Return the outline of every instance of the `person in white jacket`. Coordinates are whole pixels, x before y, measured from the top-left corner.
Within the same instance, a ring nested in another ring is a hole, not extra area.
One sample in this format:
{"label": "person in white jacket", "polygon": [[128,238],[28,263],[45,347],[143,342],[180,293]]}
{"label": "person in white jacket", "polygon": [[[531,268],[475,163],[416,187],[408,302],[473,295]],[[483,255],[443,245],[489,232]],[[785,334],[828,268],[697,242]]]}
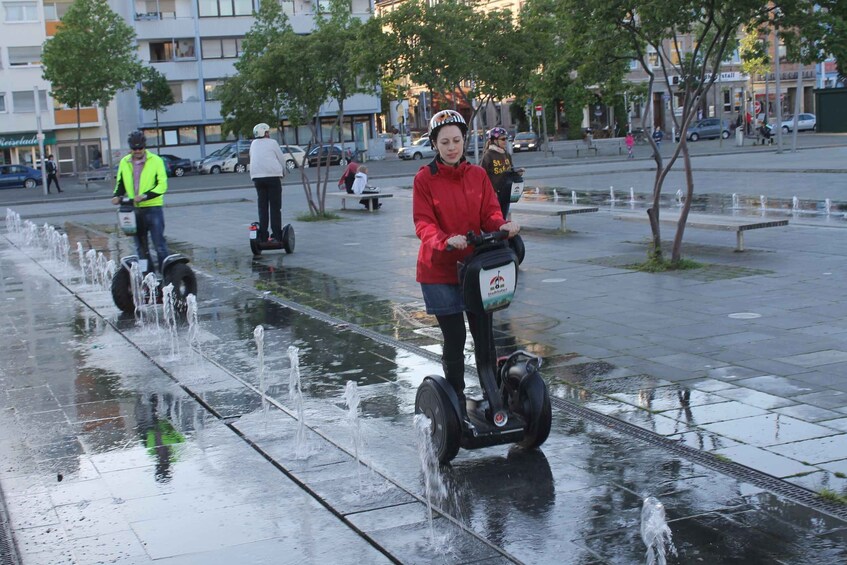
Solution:
{"label": "person in white jacket", "polygon": [[[351,189],[354,194],[374,194],[380,191],[367,185],[368,179],[367,175],[368,169],[366,165],[359,165],[358,169],[355,176],[353,184]],[[378,199],[373,199],[373,205],[374,209],[379,209],[383,205],[378,202]],[[363,199],[359,201],[367,210],[369,206],[369,199]]]}
{"label": "person in white jacket", "polygon": [[258,238],[260,242],[268,241],[268,225],[270,221],[271,239],[278,242],[282,242],[282,225],[281,216],[282,194],[281,180],[285,172],[285,158],[277,142],[269,137],[270,126],[265,123],[259,123],[253,129],[254,139],[250,146],[249,152],[250,164],[250,175],[256,189],[259,215],[259,225]]}

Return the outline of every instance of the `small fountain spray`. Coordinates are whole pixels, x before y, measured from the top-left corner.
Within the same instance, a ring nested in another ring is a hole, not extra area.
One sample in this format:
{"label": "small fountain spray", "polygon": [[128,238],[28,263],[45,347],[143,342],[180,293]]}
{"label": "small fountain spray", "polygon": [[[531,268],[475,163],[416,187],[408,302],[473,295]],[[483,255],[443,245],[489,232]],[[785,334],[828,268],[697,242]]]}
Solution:
{"label": "small fountain spray", "polygon": [[289,346],[288,353],[290,362],[289,391],[289,398],[295,408],[299,423],[295,438],[295,458],[302,459],[308,456],[308,452],[306,442],[306,433],[305,416],[301,384],[299,362],[299,349],[294,346]]}
{"label": "small fountain spray", "polygon": [[739,197],[737,193],[733,193],[732,196],[732,209],[737,209],[740,207],[739,204]]}
{"label": "small fountain spray", "polygon": [[162,297],[163,313],[168,334],[170,338],[171,354],[171,359],[177,359],[179,355],[179,345],[177,337],[177,326],[174,289],[173,283],[170,283],[162,289]]}
{"label": "small fountain spray", "polygon": [[792,197],[792,213],[796,214],[797,213],[799,212],[800,207],[800,203],[799,199],[796,195]]}
{"label": "small fountain spray", "polygon": [[826,198],[825,201],[825,212],[828,217],[831,213],[832,207],[832,202],[830,198]]}
{"label": "small fountain spray", "polygon": [[347,381],[344,394],[344,400],[348,409],[347,418],[347,422],[350,428],[357,466],[357,473],[359,485],[359,492],[361,496],[363,490],[361,472],[361,452],[362,440],[358,410],[360,399],[356,381]]}
{"label": "small fountain spray", "polygon": [[571,192],[571,196],[572,204],[575,205],[577,204],[577,194],[575,190],[572,190]]}
{"label": "small fountain spray", "polygon": [[414,424],[416,441],[423,474],[425,493],[427,504],[428,518],[431,542],[434,547],[436,544],[432,512],[433,501],[440,501],[447,498],[447,489],[441,476],[438,459],[435,454],[431,438],[432,422],[423,414],[415,414],[414,419]]}
{"label": "small fountain spray", "polygon": [[634,190],[633,186],[632,188],[631,186],[629,190],[630,194],[630,199],[629,203],[631,204],[635,204],[636,202]]}
{"label": "small fountain spray", "polygon": [[86,275],[85,258],[85,254],[82,242],[78,241],[76,246],[78,258],[79,267],[82,275],[82,285],[86,284]]}
{"label": "small fountain spray", "polygon": [[263,411],[267,414],[268,406],[266,394],[265,379],[264,345],[264,329],[262,325],[258,325],[254,328],[253,335],[257,347],[258,367],[258,379]]}
{"label": "small fountain spray", "polygon": [[610,201],[611,203],[615,203],[616,201],[615,193],[614,191],[614,187],[612,186],[610,186]]}
{"label": "small fountain spray", "polygon": [[193,353],[196,348],[198,354],[203,355],[200,349],[199,334],[198,307],[196,298],[194,294],[189,294],[186,298],[187,310],[188,332],[187,336],[189,351]]}
{"label": "small fountain spray", "polygon": [[767,197],[764,195],[760,195],[760,206],[762,210],[765,210],[767,206]]}
{"label": "small fountain spray", "polygon": [[553,192],[553,198],[554,202],[558,202],[559,198],[559,196],[557,191],[554,187]]}
{"label": "small fountain spray", "polygon": [[135,316],[140,318],[144,302],[143,277],[141,268],[138,262],[133,262],[130,266],[130,279],[133,298],[133,302],[135,306]]}
{"label": "small fountain spray", "polygon": [[666,554],[668,549],[676,556],[676,549],[672,541],[672,534],[666,520],[665,509],[662,503],[654,497],[650,496],[645,499],[642,506],[641,519],[641,537],[647,547],[646,558],[646,565],[666,565]]}
{"label": "small fountain spray", "polygon": [[[154,313],[157,332],[160,328],[158,309],[156,308],[157,292],[159,284],[160,284],[158,279],[154,273],[149,273],[143,277],[142,285],[147,288],[148,293],[147,300],[147,305],[152,306],[152,310]],[[165,312],[165,316],[167,316],[167,312]]]}
{"label": "small fountain spray", "polygon": [[85,254],[85,265],[84,269],[88,274],[87,278],[94,287],[98,284],[97,276],[96,263],[96,259],[97,251],[93,249],[89,249]]}
{"label": "small fountain spray", "polygon": [[677,205],[681,206],[683,203],[683,191],[679,188],[676,192],[676,197]]}

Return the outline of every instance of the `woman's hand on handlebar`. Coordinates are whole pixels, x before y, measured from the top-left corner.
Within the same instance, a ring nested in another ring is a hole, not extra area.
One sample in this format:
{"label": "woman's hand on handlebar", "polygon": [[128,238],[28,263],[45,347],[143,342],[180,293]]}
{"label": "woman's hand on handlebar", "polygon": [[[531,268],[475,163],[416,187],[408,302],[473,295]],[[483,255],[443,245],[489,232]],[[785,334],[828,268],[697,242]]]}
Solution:
{"label": "woman's hand on handlebar", "polygon": [[468,244],[466,236],[462,235],[455,235],[447,239],[447,250],[461,250],[466,248]]}
{"label": "woman's hand on handlebar", "polygon": [[518,234],[520,230],[520,227],[518,223],[513,221],[509,221],[499,227],[500,230],[509,232],[509,238],[511,238]]}

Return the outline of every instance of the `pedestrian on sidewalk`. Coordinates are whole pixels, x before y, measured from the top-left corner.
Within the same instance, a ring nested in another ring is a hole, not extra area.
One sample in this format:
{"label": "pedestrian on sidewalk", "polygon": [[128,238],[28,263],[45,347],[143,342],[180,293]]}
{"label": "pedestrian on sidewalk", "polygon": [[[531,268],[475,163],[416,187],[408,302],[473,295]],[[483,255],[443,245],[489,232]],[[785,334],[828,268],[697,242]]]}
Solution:
{"label": "pedestrian on sidewalk", "polygon": [[635,144],[634,138],[631,132],[628,132],[625,139],[625,143],[628,151],[628,159],[634,159],[633,149]]}
{"label": "pedestrian on sidewalk", "polygon": [[462,115],[453,110],[443,110],[433,115],[429,125],[429,140],[436,152],[436,158],[417,172],[413,185],[413,217],[416,234],[420,240],[415,279],[420,283],[427,313],[435,316],[443,336],[442,361],[445,377],[458,395],[462,418],[466,420],[464,369],[464,350],[466,338],[465,314],[473,337],[476,331],[476,317],[465,309],[462,288],[459,283],[456,265],[471,253],[465,234],[469,231],[508,231],[511,238],[521,230],[517,223],[504,220],[493,188],[484,168],[468,163],[463,154],[468,128]]}
{"label": "pedestrian on sidewalk", "polygon": [[49,154],[45,163],[45,166],[47,174],[47,192],[50,193],[50,188],[52,183],[55,183],[58,194],[63,192],[60,186],[58,178],[58,167],[54,160],[54,154]]}
{"label": "pedestrian on sidewalk", "polygon": [[249,148],[250,174],[256,190],[259,219],[258,239],[261,243],[269,240],[269,223],[270,225],[270,239],[277,242],[282,242],[282,225],[281,216],[282,194],[281,180],[285,172],[285,158],[278,143],[269,137],[270,126],[265,123],[260,123],[253,127],[254,139]]}
{"label": "pedestrian on sidewalk", "polygon": [[664,135],[661,126],[657,126],[652,135],[654,141],[659,152],[661,148],[661,143],[663,139]]}
{"label": "pedestrian on sidewalk", "polygon": [[356,174],[360,165],[351,158],[337,184],[340,191],[345,189],[348,194],[353,194],[353,186]]}

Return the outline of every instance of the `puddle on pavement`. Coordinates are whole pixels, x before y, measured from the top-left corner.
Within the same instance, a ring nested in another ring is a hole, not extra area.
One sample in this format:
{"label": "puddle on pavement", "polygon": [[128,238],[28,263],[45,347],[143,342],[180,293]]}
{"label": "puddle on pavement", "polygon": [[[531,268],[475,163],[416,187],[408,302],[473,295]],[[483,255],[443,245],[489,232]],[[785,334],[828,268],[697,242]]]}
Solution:
{"label": "puddle on pavement", "polygon": [[[638,536],[642,497],[654,495],[664,503],[679,555],[670,563],[709,563],[838,562],[847,558],[847,532],[843,523],[596,424],[556,410],[552,435],[540,452],[524,453],[505,446],[462,452],[445,474],[455,494],[445,508],[467,527],[526,563],[642,563],[645,549]],[[19,350],[5,349],[24,368],[13,376],[3,370],[4,406],[14,406],[22,427],[39,421],[26,440],[42,467],[76,481],[88,477],[86,461],[122,476],[120,497],[125,500],[188,488],[229,499],[221,490],[235,483],[218,480],[219,451],[236,438],[208,432],[221,427],[199,404],[100,319],[65,294],[49,303],[17,300],[5,316],[24,328],[50,323],[50,339],[26,343],[31,356],[21,361]],[[205,357],[234,378],[223,377],[185,349],[174,359],[161,331],[136,326],[132,320],[118,314],[104,291],[86,299],[120,326],[122,332],[223,417],[238,422],[263,421],[261,397],[245,385],[259,386],[253,329],[263,324],[268,396],[291,411],[288,395],[289,345],[298,346],[306,421],[337,445],[349,449],[349,434],[341,401],[347,380],[356,381],[361,396],[362,460],[411,493],[422,494],[411,423],[416,388],[426,374],[439,371],[437,362],[294,311],[227,282],[200,277],[200,347]],[[552,394],[621,410],[620,401],[647,402],[648,410],[672,410],[674,401],[692,408],[705,400],[643,376],[620,375],[607,363],[575,363],[571,354],[553,359],[551,377],[558,379]],[[353,295],[358,316],[401,332],[415,328],[386,301],[364,299],[337,280],[292,269],[286,274],[224,258],[232,272],[261,278],[263,284],[289,286],[289,292],[330,298],[326,303],[342,304]],[[2,298],[35,292],[12,284],[0,287]],[[501,345],[506,349],[522,343],[501,325]],[[429,550],[403,542],[404,560]],[[264,484],[244,465],[236,475]],[[568,383],[595,386],[603,395],[589,393]],[[263,442],[274,444],[274,428],[265,428]],[[68,344],[68,354],[55,352],[55,340]],[[297,463],[306,471],[316,469],[308,459]],[[292,459],[291,444],[277,446]],[[127,479],[144,475],[138,485]]]}

